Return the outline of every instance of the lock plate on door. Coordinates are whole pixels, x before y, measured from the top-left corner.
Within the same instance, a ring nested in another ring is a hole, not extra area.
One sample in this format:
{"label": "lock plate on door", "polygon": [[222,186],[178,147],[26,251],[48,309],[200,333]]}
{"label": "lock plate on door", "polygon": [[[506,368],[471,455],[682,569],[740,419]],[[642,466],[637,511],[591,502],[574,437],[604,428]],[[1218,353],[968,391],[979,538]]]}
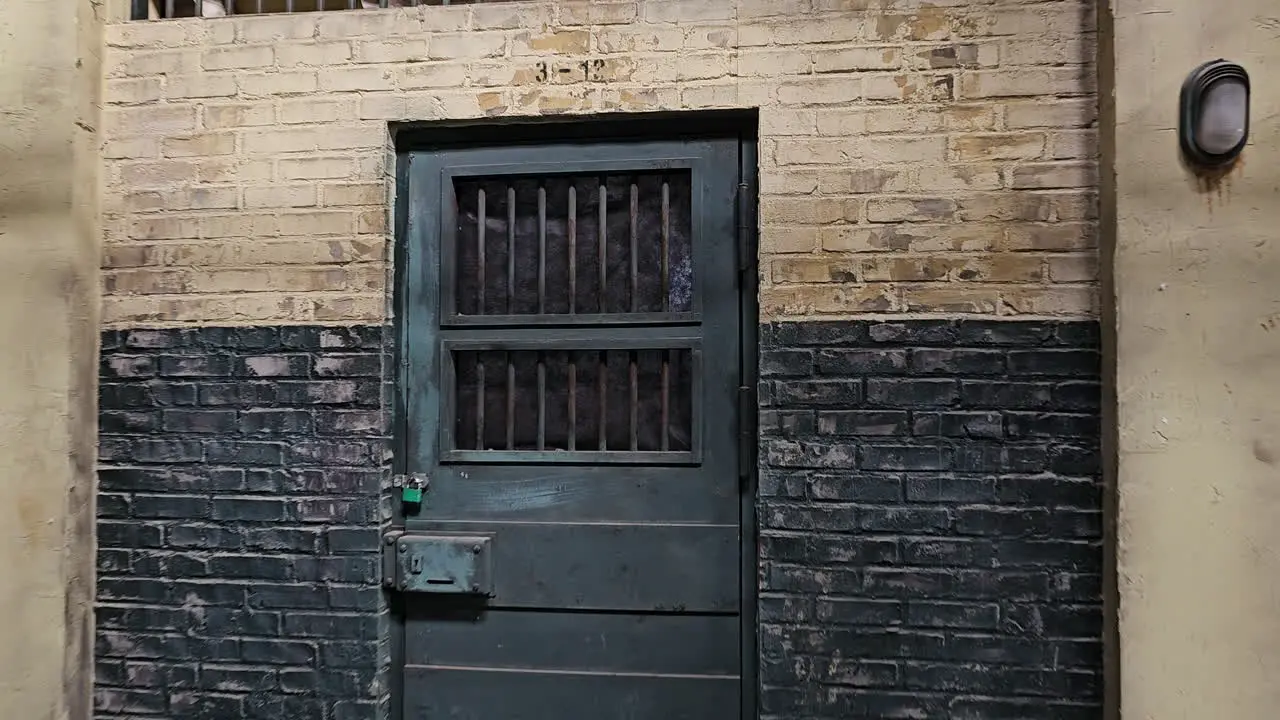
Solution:
{"label": "lock plate on door", "polygon": [[493,595],[491,538],[483,536],[464,536],[396,533],[387,537],[388,562],[384,562],[384,572],[388,570],[387,584],[402,592],[444,594]]}

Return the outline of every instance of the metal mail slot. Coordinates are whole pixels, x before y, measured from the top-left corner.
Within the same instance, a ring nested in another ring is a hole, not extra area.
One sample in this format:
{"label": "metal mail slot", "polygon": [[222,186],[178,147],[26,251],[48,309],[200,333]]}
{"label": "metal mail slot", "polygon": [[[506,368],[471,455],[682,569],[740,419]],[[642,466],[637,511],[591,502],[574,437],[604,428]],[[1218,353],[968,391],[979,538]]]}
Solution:
{"label": "metal mail slot", "polygon": [[394,567],[394,588],[403,592],[448,594],[493,595],[491,538],[480,536],[402,534],[395,538]]}

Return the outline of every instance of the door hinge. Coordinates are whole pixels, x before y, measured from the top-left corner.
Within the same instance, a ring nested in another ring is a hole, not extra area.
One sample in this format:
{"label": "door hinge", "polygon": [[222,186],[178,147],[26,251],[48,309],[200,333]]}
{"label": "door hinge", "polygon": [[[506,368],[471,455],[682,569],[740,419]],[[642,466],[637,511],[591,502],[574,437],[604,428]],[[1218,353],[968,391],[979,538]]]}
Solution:
{"label": "door hinge", "polygon": [[738,466],[739,478],[744,480],[751,477],[755,467],[756,448],[757,444],[756,431],[758,412],[755,388],[741,385],[738,389],[738,425],[739,429],[738,446]]}
{"label": "door hinge", "polygon": [[753,219],[754,199],[750,187],[747,183],[738,183],[736,197],[736,247],[738,272],[745,273],[754,271],[757,257],[753,241],[755,229]]}

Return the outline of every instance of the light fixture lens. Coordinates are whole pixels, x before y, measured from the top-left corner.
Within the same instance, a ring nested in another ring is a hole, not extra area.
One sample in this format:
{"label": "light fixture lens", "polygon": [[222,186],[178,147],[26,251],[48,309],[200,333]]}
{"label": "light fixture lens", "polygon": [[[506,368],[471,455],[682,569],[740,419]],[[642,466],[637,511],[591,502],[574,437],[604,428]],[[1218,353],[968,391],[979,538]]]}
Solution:
{"label": "light fixture lens", "polygon": [[1237,78],[1227,77],[1212,83],[1204,92],[1202,100],[1202,111],[1195,131],[1196,143],[1206,152],[1217,155],[1225,154],[1236,148],[1245,137],[1248,118],[1249,91],[1246,85]]}

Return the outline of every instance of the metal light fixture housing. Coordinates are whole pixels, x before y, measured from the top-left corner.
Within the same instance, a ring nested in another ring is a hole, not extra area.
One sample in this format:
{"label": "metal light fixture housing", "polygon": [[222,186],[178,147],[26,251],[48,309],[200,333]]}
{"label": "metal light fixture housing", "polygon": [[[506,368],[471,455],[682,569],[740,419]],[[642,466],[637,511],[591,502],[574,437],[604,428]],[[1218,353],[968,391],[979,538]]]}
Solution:
{"label": "metal light fixture housing", "polygon": [[1180,100],[1180,143],[1185,157],[1196,166],[1215,168],[1228,165],[1237,159],[1248,142],[1250,115],[1249,111],[1251,90],[1249,75],[1241,65],[1221,59],[1205,63],[1194,70],[1183,84]]}

